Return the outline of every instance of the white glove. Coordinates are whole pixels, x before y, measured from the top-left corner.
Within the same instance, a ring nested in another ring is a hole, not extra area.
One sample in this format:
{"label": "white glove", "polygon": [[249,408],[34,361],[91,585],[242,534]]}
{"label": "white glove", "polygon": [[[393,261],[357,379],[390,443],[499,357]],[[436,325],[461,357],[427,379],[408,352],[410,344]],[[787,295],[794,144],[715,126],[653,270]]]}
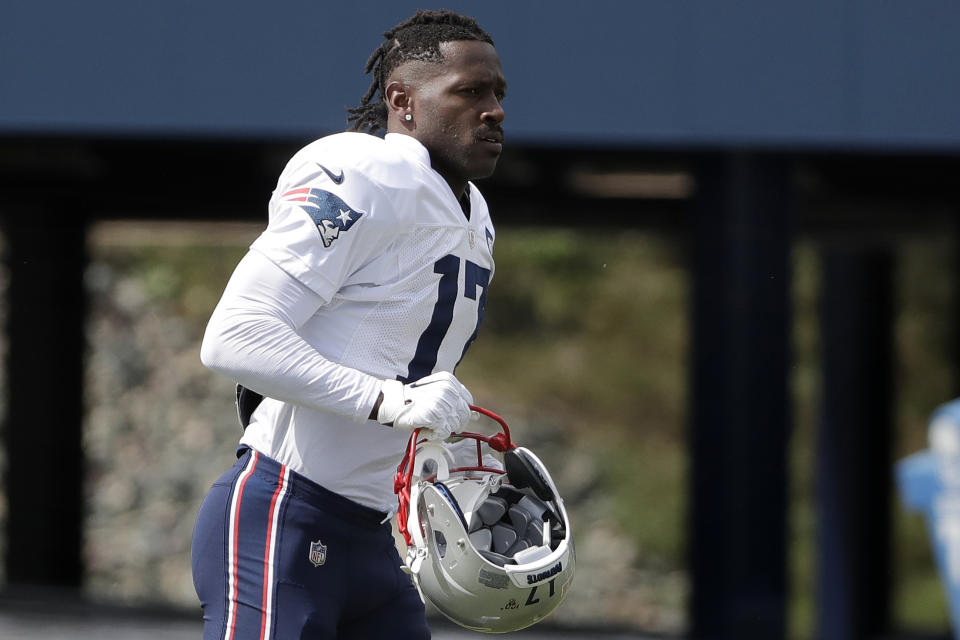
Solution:
{"label": "white glove", "polygon": [[430,440],[444,440],[470,418],[471,412],[469,405],[473,403],[472,395],[450,372],[440,372],[406,385],[396,380],[385,380],[381,389],[383,396],[376,419],[379,423],[407,430],[422,428],[427,431],[423,434]]}

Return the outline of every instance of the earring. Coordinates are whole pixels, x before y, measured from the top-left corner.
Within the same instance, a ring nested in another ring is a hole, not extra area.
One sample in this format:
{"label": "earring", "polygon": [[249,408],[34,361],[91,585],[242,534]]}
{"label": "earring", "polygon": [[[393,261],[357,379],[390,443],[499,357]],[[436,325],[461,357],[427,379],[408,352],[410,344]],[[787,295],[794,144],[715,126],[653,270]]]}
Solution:
{"label": "earring", "polygon": [[412,119],[412,114],[408,113],[406,114],[405,115],[405,120],[407,121],[411,121]]}

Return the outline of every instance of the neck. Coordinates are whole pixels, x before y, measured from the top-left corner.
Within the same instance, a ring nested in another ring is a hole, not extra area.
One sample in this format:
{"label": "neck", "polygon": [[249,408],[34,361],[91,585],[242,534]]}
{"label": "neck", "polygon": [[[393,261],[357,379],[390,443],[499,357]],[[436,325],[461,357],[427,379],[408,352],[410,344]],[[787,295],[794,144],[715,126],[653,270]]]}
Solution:
{"label": "neck", "polygon": [[457,199],[461,199],[467,188],[468,180],[464,177],[457,175],[446,167],[442,162],[437,162],[437,156],[430,154],[432,168],[444,179]]}
{"label": "neck", "polygon": [[441,173],[441,175],[448,184],[457,200],[462,200],[466,191],[467,181],[463,180],[459,181],[452,180]]}

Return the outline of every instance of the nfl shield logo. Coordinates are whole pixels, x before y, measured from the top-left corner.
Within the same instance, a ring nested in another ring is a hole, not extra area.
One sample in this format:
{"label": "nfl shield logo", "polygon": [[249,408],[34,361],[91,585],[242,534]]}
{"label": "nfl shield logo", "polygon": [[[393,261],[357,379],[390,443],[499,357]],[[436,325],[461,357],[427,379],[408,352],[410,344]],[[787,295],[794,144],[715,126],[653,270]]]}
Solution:
{"label": "nfl shield logo", "polygon": [[315,542],[311,542],[309,550],[309,559],[314,566],[318,567],[324,564],[326,559],[327,547],[319,539]]}

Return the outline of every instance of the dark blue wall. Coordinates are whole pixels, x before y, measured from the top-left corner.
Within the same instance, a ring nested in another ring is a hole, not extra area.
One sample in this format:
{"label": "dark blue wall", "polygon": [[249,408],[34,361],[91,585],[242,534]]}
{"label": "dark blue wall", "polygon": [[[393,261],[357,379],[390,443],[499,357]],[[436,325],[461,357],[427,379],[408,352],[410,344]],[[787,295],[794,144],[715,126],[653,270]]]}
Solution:
{"label": "dark blue wall", "polygon": [[[804,2],[735,1],[487,0],[481,3],[446,0],[439,4],[475,15],[495,38],[509,79],[508,126],[514,140],[551,144],[744,145],[960,149],[960,3],[949,0],[808,0]],[[28,0],[0,4],[0,133],[73,133],[185,134],[300,137],[343,128],[343,106],[355,104],[367,85],[361,67],[383,31],[424,4],[406,1],[234,0]]]}

